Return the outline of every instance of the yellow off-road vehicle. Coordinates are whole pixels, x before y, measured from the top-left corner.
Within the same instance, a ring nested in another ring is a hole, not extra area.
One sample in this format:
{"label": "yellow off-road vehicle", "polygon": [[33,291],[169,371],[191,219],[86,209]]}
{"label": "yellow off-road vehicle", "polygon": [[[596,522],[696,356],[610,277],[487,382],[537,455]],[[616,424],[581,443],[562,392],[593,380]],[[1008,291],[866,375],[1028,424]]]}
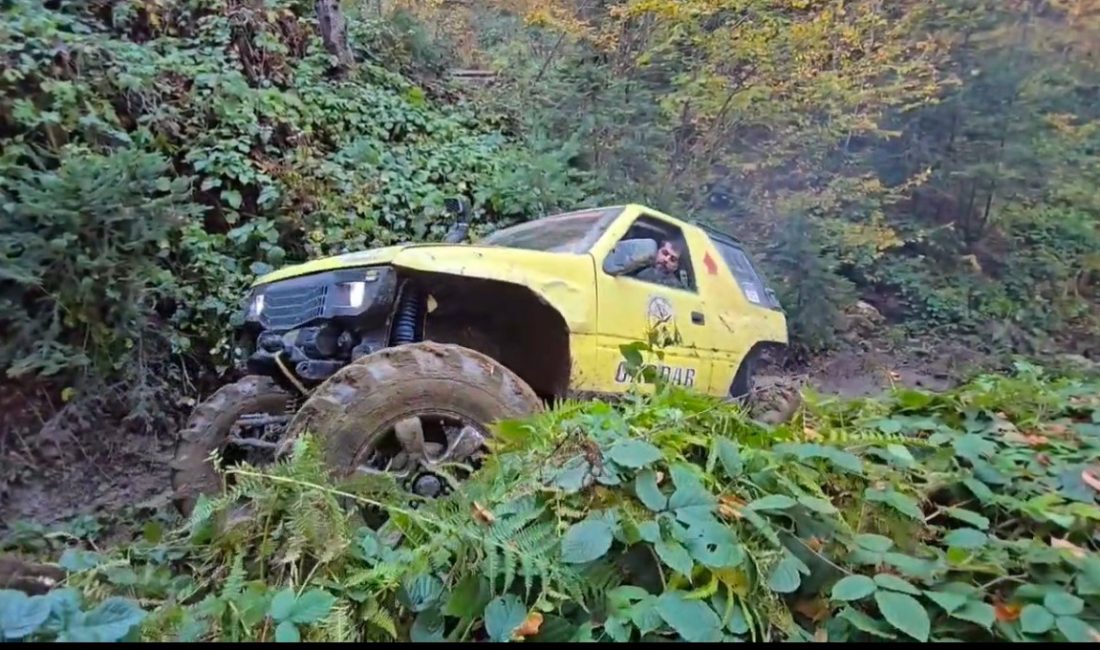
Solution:
{"label": "yellow off-road vehicle", "polygon": [[[571,395],[615,394],[627,391],[633,376],[620,347],[663,331],[662,356],[656,370],[665,380],[718,396],[742,396],[750,390],[754,362],[766,347],[787,344],[786,320],[775,297],[741,245],[731,237],[637,204],[559,214],[499,230],[473,245],[453,243],[407,244],[337,256],[280,269],[256,280],[249,297],[241,337],[245,347],[247,376],[220,389],[196,409],[181,433],[172,466],[178,507],[189,512],[199,494],[221,491],[221,481],[209,458],[217,450],[223,462],[267,462],[262,457],[306,430],[324,441],[328,463],[339,477],[358,472],[393,472],[417,495],[438,496],[447,484],[432,471],[438,464],[476,460],[492,422],[529,415],[549,401]],[[651,273],[660,248],[665,275]]]}

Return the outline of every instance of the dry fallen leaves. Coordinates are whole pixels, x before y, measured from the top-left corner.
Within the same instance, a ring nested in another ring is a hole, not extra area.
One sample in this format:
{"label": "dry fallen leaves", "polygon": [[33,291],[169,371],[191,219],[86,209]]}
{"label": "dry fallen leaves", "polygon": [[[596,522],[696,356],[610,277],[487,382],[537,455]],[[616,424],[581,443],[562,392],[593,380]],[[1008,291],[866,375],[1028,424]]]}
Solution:
{"label": "dry fallen leaves", "polygon": [[1012,622],[1017,620],[1020,616],[1021,606],[1017,604],[1003,603],[996,603],[994,607],[997,620],[1004,622]]}
{"label": "dry fallen leaves", "polygon": [[718,510],[720,516],[727,520],[733,520],[742,518],[742,509],[746,504],[746,502],[733,495],[726,494],[720,497]]}
{"label": "dry fallen leaves", "polygon": [[1100,479],[1093,472],[1088,469],[1084,469],[1081,473],[1082,480],[1093,489],[1100,492]]}
{"label": "dry fallen leaves", "polygon": [[828,602],[823,598],[799,600],[794,603],[792,609],[799,614],[816,623],[827,618],[830,612],[830,608]]}
{"label": "dry fallen leaves", "polygon": [[1087,555],[1085,549],[1074,544],[1066,539],[1056,538],[1052,538],[1050,544],[1054,548],[1071,551],[1070,552],[1075,558],[1083,558]]}
{"label": "dry fallen leaves", "polygon": [[473,515],[475,519],[482,523],[489,525],[495,522],[495,517],[491,512],[475,501],[473,504]]}
{"label": "dry fallen leaves", "polygon": [[524,621],[515,631],[513,635],[513,639],[522,639],[537,634],[543,621],[543,615],[537,611],[529,613]]}
{"label": "dry fallen leaves", "polygon": [[810,426],[806,425],[803,432],[805,440],[814,441],[820,440],[821,436],[817,430]]}
{"label": "dry fallen leaves", "polygon": [[1069,432],[1068,428],[1065,424],[1049,423],[1042,426],[1043,430],[1047,435],[1057,437],[1065,437]]}

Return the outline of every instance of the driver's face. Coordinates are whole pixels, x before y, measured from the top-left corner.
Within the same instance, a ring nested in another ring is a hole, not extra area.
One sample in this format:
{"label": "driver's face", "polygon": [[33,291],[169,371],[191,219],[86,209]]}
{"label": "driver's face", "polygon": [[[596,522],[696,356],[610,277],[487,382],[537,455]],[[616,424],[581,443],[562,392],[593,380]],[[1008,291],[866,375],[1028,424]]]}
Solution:
{"label": "driver's face", "polygon": [[679,262],[679,252],[674,246],[667,242],[664,242],[657,252],[656,263],[658,267],[667,272],[674,272],[678,270]]}

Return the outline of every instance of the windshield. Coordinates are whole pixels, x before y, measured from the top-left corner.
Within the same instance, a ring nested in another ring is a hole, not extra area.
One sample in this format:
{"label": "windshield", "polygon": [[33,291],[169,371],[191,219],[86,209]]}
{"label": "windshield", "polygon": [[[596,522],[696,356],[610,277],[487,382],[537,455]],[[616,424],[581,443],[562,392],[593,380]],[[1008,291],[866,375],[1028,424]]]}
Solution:
{"label": "windshield", "polygon": [[622,209],[615,207],[574,212],[548,217],[502,229],[482,239],[479,243],[483,245],[562,253],[584,253],[592,246],[606,227],[607,223]]}

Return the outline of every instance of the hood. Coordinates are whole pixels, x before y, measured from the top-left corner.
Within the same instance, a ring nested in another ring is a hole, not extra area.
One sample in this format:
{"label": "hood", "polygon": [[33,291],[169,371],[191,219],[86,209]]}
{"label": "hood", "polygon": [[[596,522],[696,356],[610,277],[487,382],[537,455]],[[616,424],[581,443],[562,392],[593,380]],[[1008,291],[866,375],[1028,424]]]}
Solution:
{"label": "hood", "polygon": [[255,286],[312,274],[340,269],[388,264],[392,262],[395,256],[409,245],[397,245],[323,258],[281,268],[257,278],[253,284]]}
{"label": "hood", "polygon": [[[479,258],[486,255],[501,256],[508,259],[517,253],[531,253],[531,252],[492,246],[480,246],[475,244],[455,243],[408,243],[328,257],[288,266],[281,268],[259,277],[253,283],[253,287],[302,276],[341,269],[392,264],[402,251],[428,249],[446,250],[461,254],[468,253]],[[553,255],[553,253],[542,253],[542,255]]]}

